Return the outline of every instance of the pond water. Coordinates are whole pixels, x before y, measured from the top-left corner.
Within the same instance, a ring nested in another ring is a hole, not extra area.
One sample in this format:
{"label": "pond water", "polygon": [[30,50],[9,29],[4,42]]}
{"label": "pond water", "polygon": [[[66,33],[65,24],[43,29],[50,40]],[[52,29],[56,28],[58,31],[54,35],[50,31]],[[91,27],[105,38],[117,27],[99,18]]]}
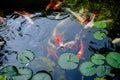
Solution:
{"label": "pond water", "polygon": [[[71,15],[66,14],[66,18],[58,20],[52,19],[56,16],[52,15],[48,15],[48,17],[43,17],[42,18],[41,13],[35,13],[34,16],[36,17],[31,18],[33,22],[34,23],[31,23],[21,16],[10,14],[12,15],[6,15],[7,21],[6,19],[6,24],[2,25],[0,28],[0,34],[6,42],[6,43],[3,48],[0,52],[2,54],[4,54],[0,56],[0,61],[1,65],[0,68],[2,68],[7,65],[14,65],[18,67],[26,66],[27,67],[31,68],[34,72],[34,73],[41,70],[51,71],[51,72],[53,79],[54,80],[93,80],[96,75],[91,77],[87,77],[83,76],[82,75],[79,70],[79,68],[80,64],[86,61],[88,61],[90,60],[90,56],[95,53],[100,52],[104,54],[103,51],[115,51],[115,46],[113,45],[111,45],[110,40],[112,40],[108,37],[102,40],[96,40],[93,36],[94,32],[97,31],[102,31],[107,34],[109,33],[107,31],[103,29],[91,28],[86,29],[74,19],[73,19]],[[56,54],[58,57],[59,58],[62,54],[67,53],[72,53],[76,55],[79,50],[80,39],[81,40],[82,40],[84,44],[84,53],[78,64],[78,66],[76,69],[72,70],[65,70],[60,67],[57,61],[59,60],[52,55],[48,56],[48,53],[47,48],[51,46],[50,44],[51,43],[55,46]],[[77,36],[79,38],[75,45],[71,48],[61,48],[57,49],[58,45],[56,45],[53,39],[54,39],[54,31],[57,30],[61,35],[62,41],[65,42],[74,41]],[[26,64],[22,64],[17,61],[16,56],[16,55],[21,53],[24,50],[29,50],[33,52],[35,56],[33,60],[30,63]]]}

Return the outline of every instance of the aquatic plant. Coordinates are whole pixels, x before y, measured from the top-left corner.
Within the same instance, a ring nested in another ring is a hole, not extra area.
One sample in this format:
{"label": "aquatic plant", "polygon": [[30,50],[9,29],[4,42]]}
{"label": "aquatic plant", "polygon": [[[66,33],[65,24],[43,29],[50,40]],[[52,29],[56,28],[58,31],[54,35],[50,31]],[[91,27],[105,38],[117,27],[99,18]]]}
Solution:
{"label": "aquatic plant", "polygon": [[18,74],[17,75],[12,77],[12,80],[29,80],[32,76],[33,73],[31,69],[27,67],[21,67],[19,68],[18,69]]}
{"label": "aquatic plant", "polygon": [[106,75],[112,76],[113,78],[114,74],[111,73],[111,67],[106,65],[105,66],[101,65],[99,66],[97,66],[96,72],[98,73],[96,73],[98,77],[102,77]]}
{"label": "aquatic plant", "polygon": [[103,40],[106,36],[106,34],[104,32],[100,31],[96,31],[93,35],[95,39],[99,40]]}
{"label": "aquatic plant", "polygon": [[33,52],[32,52],[28,50],[23,50],[25,51],[21,51],[23,52],[17,55],[17,57],[18,62],[19,62],[23,64],[24,64],[28,63],[33,60],[34,56]]}
{"label": "aquatic plant", "polygon": [[34,74],[31,80],[53,80],[52,76],[51,75],[51,74],[46,71],[39,71],[35,74]]}
{"label": "aquatic plant", "polygon": [[97,21],[94,23],[94,27],[99,28],[106,28],[107,26],[107,24],[105,22],[101,21]]}
{"label": "aquatic plant", "polygon": [[114,52],[109,52],[106,57],[106,60],[108,64],[115,68],[120,68],[120,53]]}
{"label": "aquatic plant", "polygon": [[77,68],[78,64],[76,64],[80,61],[79,60],[76,56],[75,54],[71,53],[65,53],[61,55],[58,60],[58,63],[61,68],[68,70],[72,70],[76,68]]}
{"label": "aquatic plant", "polygon": [[1,76],[0,74],[0,80],[7,80],[7,77],[5,76]]}
{"label": "aquatic plant", "polygon": [[83,74],[81,75],[87,76],[91,76],[95,74],[96,74],[96,69],[93,63],[91,62],[85,62],[81,64],[79,68],[79,71]]}
{"label": "aquatic plant", "polygon": [[97,77],[95,78],[93,79],[95,80],[106,80],[105,77]]}
{"label": "aquatic plant", "polygon": [[96,54],[92,55],[90,59],[91,59],[91,62],[97,65],[101,65],[105,63],[104,62],[103,60],[105,60],[105,57],[103,55],[99,54]]}

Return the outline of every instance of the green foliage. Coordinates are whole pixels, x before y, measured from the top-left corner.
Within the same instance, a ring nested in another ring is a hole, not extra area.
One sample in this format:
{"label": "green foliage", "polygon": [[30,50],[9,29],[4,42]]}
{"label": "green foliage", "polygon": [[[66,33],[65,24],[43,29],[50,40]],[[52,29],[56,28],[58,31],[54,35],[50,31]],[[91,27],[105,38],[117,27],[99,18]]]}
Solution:
{"label": "green foliage", "polygon": [[100,31],[96,31],[93,35],[95,39],[99,40],[103,40],[106,36],[106,34],[104,32]]}
{"label": "green foliage", "polygon": [[104,22],[100,21],[96,21],[94,24],[94,27],[99,28],[106,28],[107,26],[108,25]]}
{"label": "green foliage", "polygon": [[1,76],[0,74],[0,80],[7,80],[7,77],[5,76]]}
{"label": "green foliage", "polygon": [[49,72],[44,71],[40,71],[38,72],[33,76],[31,80],[53,80],[51,74],[47,73]]}
{"label": "green foliage", "polygon": [[106,57],[106,60],[108,64],[115,68],[120,68],[120,53],[114,52],[109,52]]}
{"label": "green foliage", "polygon": [[76,64],[80,61],[79,60],[76,56],[75,54],[69,53],[65,53],[61,55],[58,60],[58,64],[59,64],[61,68],[69,70],[73,70],[73,69],[77,68],[78,64]]}
{"label": "green foliage", "polygon": [[106,58],[102,55],[100,54],[95,54],[91,56],[91,62],[92,62],[97,65],[100,65],[104,64],[104,61],[102,61]]}
{"label": "green foliage", "polygon": [[85,76],[91,76],[95,74],[96,73],[96,69],[93,63],[91,62],[85,62],[81,64],[79,68],[80,72]]}
{"label": "green foliage", "polygon": [[24,50],[23,52],[22,50],[22,53],[17,55],[17,58],[18,62],[25,64],[28,63],[33,60],[34,56],[33,52],[32,52],[28,50]]}

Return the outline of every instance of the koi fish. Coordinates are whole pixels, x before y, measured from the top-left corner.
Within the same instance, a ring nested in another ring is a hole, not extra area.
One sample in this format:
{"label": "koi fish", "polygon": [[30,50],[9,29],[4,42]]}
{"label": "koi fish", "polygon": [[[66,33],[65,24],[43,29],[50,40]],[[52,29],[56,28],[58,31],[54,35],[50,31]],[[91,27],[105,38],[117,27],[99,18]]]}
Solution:
{"label": "koi fish", "polygon": [[51,8],[53,8],[53,10],[59,9],[60,5],[61,6],[63,1],[58,0],[54,0],[52,1],[47,5],[46,10],[47,11]]}
{"label": "koi fish", "polygon": [[116,38],[112,40],[112,43],[115,44],[120,43],[120,38]]}
{"label": "koi fish", "polygon": [[30,17],[34,16],[33,15],[33,14],[23,11],[16,11],[13,13],[16,13],[24,17],[29,23],[34,24],[34,23]]}
{"label": "koi fish", "polygon": [[60,44],[61,40],[61,37],[59,33],[56,35],[55,43],[58,44],[56,45]]}
{"label": "koi fish", "polygon": [[1,23],[5,21],[6,19],[2,17],[0,17],[0,21]]}
{"label": "koi fish", "polygon": [[76,54],[77,58],[80,58],[78,59],[82,58],[84,51],[84,45],[81,39],[80,43],[79,48],[80,46],[80,49],[77,54],[77,56]]}
{"label": "koi fish", "polygon": [[48,56],[47,54],[48,58],[51,54],[55,59],[58,59],[58,57],[56,53],[57,53],[56,50],[52,49],[54,48],[48,47],[47,46]]}

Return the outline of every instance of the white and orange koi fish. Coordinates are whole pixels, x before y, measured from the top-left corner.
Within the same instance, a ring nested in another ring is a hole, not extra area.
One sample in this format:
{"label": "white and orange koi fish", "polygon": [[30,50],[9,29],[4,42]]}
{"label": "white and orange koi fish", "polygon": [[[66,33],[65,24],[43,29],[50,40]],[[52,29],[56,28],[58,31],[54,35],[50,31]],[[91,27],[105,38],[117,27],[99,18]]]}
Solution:
{"label": "white and orange koi fish", "polygon": [[77,58],[81,59],[83,57],[84,51],[84,45],[81,39],[80,41],[80,46],[79,44],[80,49],[77,54],[77,56],[76,54]]}

